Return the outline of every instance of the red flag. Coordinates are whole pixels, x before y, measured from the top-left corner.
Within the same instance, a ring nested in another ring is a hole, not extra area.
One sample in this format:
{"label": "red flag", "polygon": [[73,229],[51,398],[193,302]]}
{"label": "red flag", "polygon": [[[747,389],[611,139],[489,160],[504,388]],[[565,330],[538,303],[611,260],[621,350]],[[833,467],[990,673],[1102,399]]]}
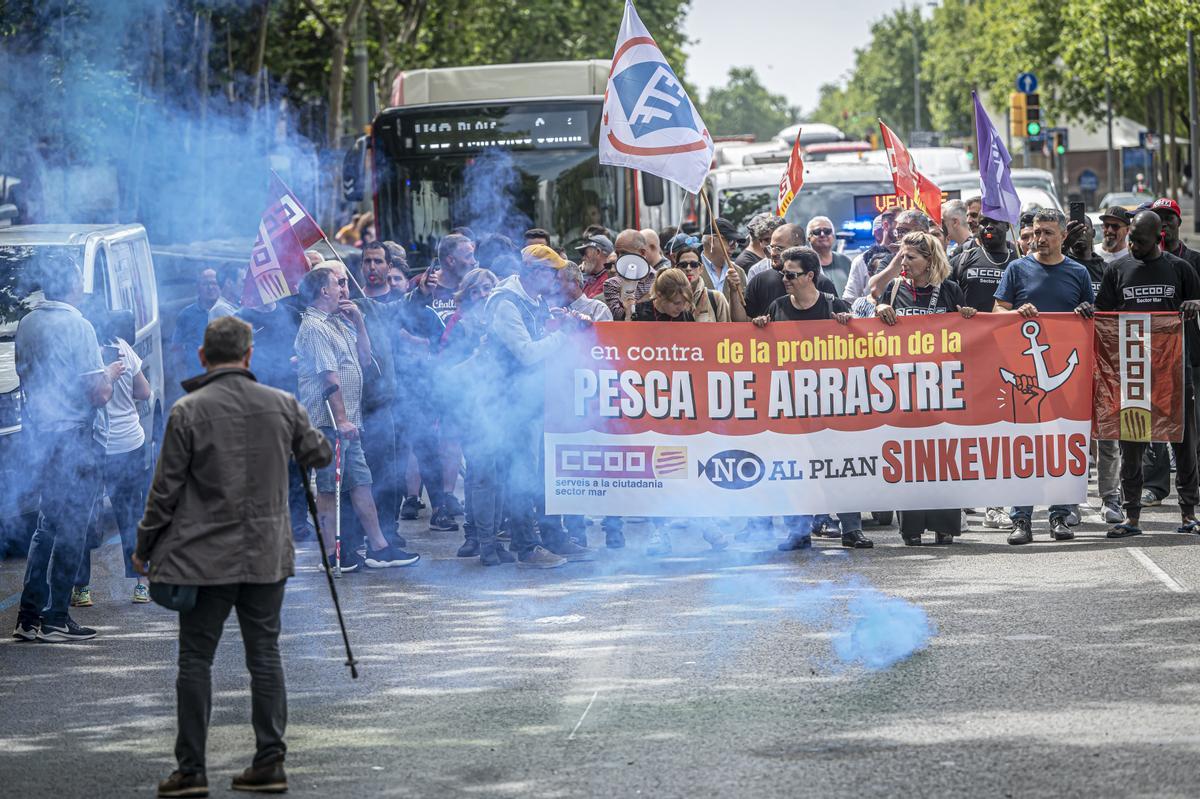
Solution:
{"label": "red flag", "polygon": [[286,212],[287,219],[302,247],[307,248],[326,238],[318,223],[304,208],[296,196],[272,170],[272,178],[269,191],[269,201],[267,214],[274,215],[280,207]]}
{"label": "red flag", "polygon": [[258,236],[252,252],[250,267],[243,288],[243,306],[256,307],[273,302],[296,293],[300,281],[310,267],[304,255],[304,245],[296,234],[296,227],[289,216],[288,209],[276,201],[264,214],[260,222]]}
{"label": "red flag", "polygon": [[939,187],[918,171],[911,155],[901,140],[880,119],[879,123],[884,146],[892,173],[896,194],[910,199],[915,207],[927,215],[936,224],[941,224],[941,211],[942,193]]}
{"label": "red flag", "polygon": [[1095,318],[1095,357],[1093,437],[1103,440],[1178,442],[1184,439],[1184,419],[1183,322],[1176,313],[1098,313]]}
{"label": "red flag", "polygon": [[800,190],[803,184],[804,166],[801,155],[799,131],[797,131],[797,138],[795,143],[786,168],[780,180],[777,210],[777,216],[783,217],[795,196]]}

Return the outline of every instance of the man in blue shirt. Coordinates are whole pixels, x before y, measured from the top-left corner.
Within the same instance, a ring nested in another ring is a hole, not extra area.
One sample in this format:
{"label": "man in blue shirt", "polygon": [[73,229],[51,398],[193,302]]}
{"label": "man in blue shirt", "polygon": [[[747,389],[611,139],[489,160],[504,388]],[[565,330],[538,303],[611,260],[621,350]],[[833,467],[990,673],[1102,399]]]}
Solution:
{"label": "man in blue shirt", "polygon": [[[1041,209],[1034,215],[1034,246],[1031,254],[1010,263],[1006,268],[995,294],[994,312],[1014,312],[1025,318],[1033,318],[1040,312],[1074,312],[1082,303],[1094,303],[1094,293],[1089,273],[1084,266],[1063,255],[1067,221],[1060,211],[1053,209]],[[1032,539],[1031,524],[1032,506],[1020,506],[1011,509],[1013,531],[1007,542],[1014,545],[1030,543]],[[1071,540],[1074,536],[1067,523],[1069,517],[1078,507],[1070,505],[1054,505],[1048,510],[1052,537],[1059,541]]]}
{"label": "man in blue shirt", "polygon": [[82,274],[71,256],[46,256],[39,265],[38,282],[45,299],[19,321],[15,339],[16,367],[25,401],[23,423],[29,427],[34,448],[31,472],[41,495],[39,522],[30,544],[17,624],[13,634],[18,640],[56,642],[85,640],[94,637],[97,631],[76,624],[69,616],[68,603],[83,552],[90,511],[99,489],[99,451],[92,435],[96,411],[111,399],[113,384],[126,369],[120,359],[105,368],[94,329],[76,308],[83,299]]}

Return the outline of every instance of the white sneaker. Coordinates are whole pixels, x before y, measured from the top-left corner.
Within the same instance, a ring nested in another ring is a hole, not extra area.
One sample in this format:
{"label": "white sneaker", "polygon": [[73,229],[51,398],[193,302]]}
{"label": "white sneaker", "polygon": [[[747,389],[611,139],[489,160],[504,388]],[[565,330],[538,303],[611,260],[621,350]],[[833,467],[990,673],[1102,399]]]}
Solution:
{"label": "white sneaker", "polygon": [[706,530],[703,534],[704,540],[709,543],[713,551],[723,551],[728,547],[729,543],[727,536],[721,531]]}
{"label": "white sneaker", "polygon": [[665,530],[655,528],[652,532],[646,550],[647,555],[662,555],[671,554],[672,548],[669,533]]}
{"label": "white sneaker", "polygon": [[1081,522],[1081,517],[1077,507],[1068,512],[1064,519],[1065,523],[1068,527],[1073,527],[1078,526]]}
{"label": "white sneaker", "polygon": [[1007,512],[1000,508],[987,508],[983,524],[986,527],[994,529],[1013,529],[1013,523]]}
{"label": "white sneaker", "polygon": [[1115,497],[1104,500],[1103,509],[1103,517],[1105,522],[1109,524],[1117,524],[1124,521],[1125,516],[1119,500]]}

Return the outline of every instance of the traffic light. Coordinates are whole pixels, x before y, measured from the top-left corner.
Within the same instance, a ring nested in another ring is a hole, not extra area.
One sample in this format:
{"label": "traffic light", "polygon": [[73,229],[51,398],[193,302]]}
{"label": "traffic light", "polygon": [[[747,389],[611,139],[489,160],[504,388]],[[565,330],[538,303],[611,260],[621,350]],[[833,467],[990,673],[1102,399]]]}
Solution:
{"label": "traffic light", "polygon": [[1064,130],[1056,130],[1054,133],[1054,153],[1059,156],[1063,155],[1066,153],[1068,145],[1067,142],[1067,132]]}
{"label": "traffic light", "polygon": [[1010,132],[1013,137],[1022,137],[1026,135],[1027,106],[1026,95],[1021,92],[1014,92],[1010,94]]}
{"label": "traffic light", "polygon": [[1032,137],[1039,136],[1042,132],[1042,126],[1040,120],[1040,116],[1039,95],[1035,93],[1025,94],[1025,135]]}

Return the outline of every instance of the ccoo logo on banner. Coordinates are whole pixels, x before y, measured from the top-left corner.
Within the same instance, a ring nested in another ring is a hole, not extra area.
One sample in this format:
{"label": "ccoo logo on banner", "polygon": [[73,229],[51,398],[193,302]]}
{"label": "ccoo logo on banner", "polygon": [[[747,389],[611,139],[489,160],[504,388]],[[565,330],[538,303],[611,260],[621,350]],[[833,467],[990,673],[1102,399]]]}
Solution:
{"label": "ccoo logo on banner", "polygon": [[1095,351],[1096,363],[1094,397],[1095,407],[1093,435],[1097,439],[1142,442],[1178,442],[1183,440],[1184,375],[1183,356],[1183,322],[1176,313],[1100,313],[1095,316]]}
{"label": "ccoo logo on banner", "polygon": [[700,191],[712,160],[714,144],[687,92],[638,16],[631,2],[627,1],[610,71],[602,118],[599,159],[602,164],[627,167],[651,173],[676,183],[693,194]]}

